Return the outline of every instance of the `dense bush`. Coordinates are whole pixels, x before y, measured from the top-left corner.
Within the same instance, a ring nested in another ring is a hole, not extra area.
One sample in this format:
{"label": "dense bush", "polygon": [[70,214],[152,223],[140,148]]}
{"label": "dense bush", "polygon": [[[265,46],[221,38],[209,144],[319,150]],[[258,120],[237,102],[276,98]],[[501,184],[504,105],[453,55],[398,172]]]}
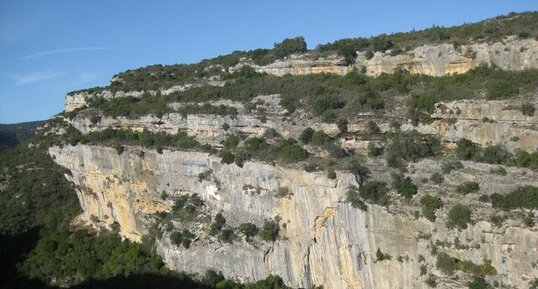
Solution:
{"label": "dense bush", "polygon": [[464,182],[456,187],[456,192],[465,195],[470,193],[477,192],[479,189],[479,184],[476,182]]}
{"label": "dense bush", "polygon": [[359,196],[364,199],[376,204],[384,206],[388,204],[388,198],[387,194],[388,190],[387,186],[385,182],[375,181],[368,181],[359,188]]}
{"label": "dense bush", "polygon": [[378,248],[376,252],[376,257],[377,261],[390,260],[392,259],[392,256],[386,253],[384,253]]}
{"label": "dense bush", "polygon": [[434,112],[434,104],[438,101],[436,97],[431,95],[412,95],[408,101],[408,117],[410,118],[414,125],[418,125],[420,123],[430,123],[431,121],[430,115]]}
{"label": "dense bush", "polygon": [[277,152],[277,156],[281,159],[286,162],[295,162],[305,160],[309,155],[307,151],[297,144],[295,140],[291,139],[287,139],[278,146]]}
{"label": "dense bush", "polygon": [[195,235],[186,229],[182,230],[184,231],[178,232],[180,231],[174,231],[170,236],[171,243],[177,246],[183,245],[182,246],[187,249],[190,247],[190,246],[195,236]]}
{"label": "dense bush", "polygon": [[421,134],[415,131],[411,131],[407,132],[396,133],[390,138],[386,153],[388,165],[394,167],[404,167],[404,161],[416,161],[421,158],[433,156],[435,155],[439,148],[440,142],[436,136]]}
{"label": "dense bush", "polygon": [[494,287],[489,284],[484,278],[480,277],[474,277],[472,281],[468,283],[468,288],[471,289],[493,289]]}
{"label": "dense bush", "polygon": [[491,265],[491,260],[484,260],[484,265],[477,265],[470,261],[463,261],[456,258],[450,256],[443,252],[437,253],[436,267],[440,270],[445,274],[449,275],[453,275],[455,270],[459,270],[472,275],[475,277],[484,277],[487,275],[496,275],[497,273],[496,269]]}
{"label": "dense bush", "polygon": [[524,115],[530,116],[534,116],[535,110],[535,108],[533,104],[529,103],[525,103],[521,105],[521,110]]}
{"label": "dense bush", "polygon": [[411,199],[417,192],[417,188],[416,186],[412,181],[410,177],[406,177],[401,174],[396,174],[394,173],[391,175],[392,179],[392,184],[396,191],[407,199]]}
{"label": "dense bush", "polygon": [[259,229],[259,235],[261,239],[267,242],[274,242],[278,238],[280,229],[278,223],[274,221],[270,220],[266,220],[263,225],[261,229],[260,231]]}
{"label": "dense bush", "polygon": [[350,187],[347,193],[347,201],[350,202],[353,207],[360,209],[364,211],[367,211],[367,206],[361,199],[360,194],[356,187]]}
{"label": "dense bush", "polygon": [[471,222],[471,216],[472,212],[469,208],[465,206],[460,204],[455,204],[449,211],[447,217],[447,223],[446,225],[450,228],[457,227],[461,229],[465,229],[467,228],[467,224]]}
{"label": "dense bush", "polygon": [[311,128],[309,127],[305,129],[304,129],[300,135],[299,138],[299,140],[305,144],[309,144],[313,137],[315,131]]}
{"label": "dense bush", "polygon": [[353,159],[349,161],[348,165],[348,169],[351,173],[357,177],[359,183],[361,184],[365,181],[370,177],[370,171],[367,166],[362,165],[357,159]]}
{"label": "dense bush", "polygon": [[527,167],[536,170],[538,169],[538,151],[530,153],[521,150],[517,150],[514,154],[510,153],[507,149],[500,145],[490,146],[483,148],[476,144],[466,139],[462,139],[458,142],[458,146],[456,152],[459,157],[463,159],[471,160],[493,164],[514,165],[514,166]]}
{"label": "dense bush", "polygon": [[307,45],[304,37],[300,36],[293,38],[288,38],[284,39],[281,43],[276,43],[272,52],[279,58],[285,57],[295,53],[303,53],[307,51]]}
{"label": "dense bush", "polygon": [[343,133],[347,133],[348,131],[348,121],[345,119],[339,119],[337,122],[337,126],[340,132]]}
{"label": "dense bush", "polygon": [[217,213],[214,218],[213,222],[210,226],[209,233],[210,235],[215,236],[219,233],[220,233],[222,229],[225,225],[226,224],[226,220],[222,213]]}
{"label": "dense bush", "polygon": [[443,204],[442,200],[438,197],[427,195],[426,195],[422,197],[420,201],[422,214],[429,220],[433,222],[436,218],[435,214],[437,210],[443,206]]}
{"label": "dense bush", "polygon": [[464,164],[459,161],[452,160],[448,161],[447,161],[442,164],[442,171],[444,174],[448,174],[452,171],[455,170],[459,170],[464,168]]}
{"label": "dense bush", "polygon": [[502,99],[510,97],[518,94],[519,90],[519,86],[515,83],[505,79],[499,79],[495,78],[489,80],[486,87],[486,94],[488,99]]}
{"label": "dense bush", "polygon": [[141,245],[122,240],[120,236],[114,233],[98,238],[92,237],[85,231],[79,231],[72,233],[66,231],[48,231],[43,235],[35,248],[20,267],[21,271],[31,278],[37,278],[50,282],[54,280],[69,283],[79,282],[89,277],[103,279],[119,275],[126,276],[136,273],[159,273],[163,267],[160,258],[145,251]]}
{"label": "dense bush", "polygon": [[247,241],[248,241],[252,240],[250,239],[256,236],[259,230],[257,226],[255,224],[251,223],[244,223],[240,225],[238,229],[239,229],[240,233],[244,236]]}
{"label": "dense bush", "polygon": [[496,193],[491,195],[490,197],[493,207],[501,209],[507,211],[520,208],[533,209],[538,209],[538,187],[532,186],[522,186],[507,194],[502,194]]}
{"label": "dense bush", "polygon": [[379,156],[383,154],[384,150],[384,147],[380,145],[376,145],[375,142],[371,141],[368,143],[367,150],[368,156],[373,157]]}

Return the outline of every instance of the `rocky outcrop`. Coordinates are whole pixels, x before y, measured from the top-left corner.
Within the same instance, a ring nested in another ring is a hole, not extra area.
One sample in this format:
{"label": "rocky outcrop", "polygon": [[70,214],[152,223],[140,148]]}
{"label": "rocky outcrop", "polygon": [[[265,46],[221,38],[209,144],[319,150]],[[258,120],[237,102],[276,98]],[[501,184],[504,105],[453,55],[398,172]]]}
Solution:
{"label": "rocky outcrop", "polygon": [[[222,212],[230,226],[236,226],[249,221],[260,226],[265,219],[275,218],[279,219],[281,233],[277,242],[269,243],[256,239],[253,243],[237,240],[231,244],[223,243],[212,237],[197,238],[188,250],[171,244],[166,233],[157,241],[157,251],[171,269],[201,274],[210,269],[220,271],[227,277],[247,281],[262,279],[271,274],[279,274],[289,286],[309,288],[313,285],[322,285],[327,288],[428,288],[419,269],[422,265],[439,279],[438,288],[461,288],[468,278],[458,273],[459,280],[446,276],[435,267],[435,257],[431,253],[433,246],[458,258],[481,264],[488,258],[498,274],[488,277],[489,281],[524,289],[531,277],[538,275],[538,270],[534,264],[538,257],[538,231],[521,228],[515,223],[498,228],[483,220],[486,214],[475,212],[477,223],[462,231],[446,228],[442,211],[436,221],[432,223],[422,218],[415,219],[411,212],[397,213],[399,205],[395,203],[387,208],[369,204],[366,212],[353,207],[345,201],[349,186],[358,186],[354,176],[339,171],[335,180],[328,179],[323,172],[308,172],[255,162],[246,162],[243,168],[221,163],[218,157],[196,152],[165,150],[160,154],[155,151],[132,147],[119,154],[112,148],[83,145],[50,148],[50,152],[56,162],[70,170],[69,180],[77,185],[80,202],[84,212],[80,218],[109,228],[118,223],[121,235],[138,242],[151,222],[153,212],[170,211],[174,197],[196,193],[203,199],[210,212]],[[466,169],[445,178],[449,184],[457,184],[463,177],[491,183],[482,190],[487,194],[518,185],[533,184],[538,177],[536,173],[529,171],[523,175],[519,170],[509,168],[507,176],[492,176],[488,171],[494,166],[465,162]],[[410,166],[411,177],[418,178],[440,169],[440,163],[427,160]],[[379,164],[373,165],[375,178],[386,179],[388,170]],[[376,253],[378,249],[393,257],[389,260],[377,260]],[[199,180],[197,176],[209,169],[213,172],[209,180]],[[435,190],[435,185],[427,184],[420,187],[421,192]],[[280,187],[287,187],[290,193],[286,196],[277,196]],[[477,202],[472,199],[461,200],[461,196],[454,196],[458,202]]]}
{"label": "rocky outcrop", "polygon": [[463,73],[480,65],[496,66],[506,70],[521,70],[533,68],[538,68],[538,42],[534,39],[520,39],[515,36],[509,36],[503,42],[489,43],[475,43],[454,48],[454,44],[424,45],[409,51],[392,56],[390,52],[376,52],[372,59],[367,59],[366,52],[359,52],[355,63],[349,66],[344,65],[342,59],[333,55],[327,58],[313,59],[310,54],[295,55],[285,59],[276,61],[266,66],[260,66],[250,63],[239,64],[239,66],[248,64],[258,71],[280,76],[288,74],[295,75],[301,75],[313,73],[332,73],[343,75],[355,68],[361,70],[363,67],[368,75],[376,76],[382,73],[392,73],[396,69],[403,69],[412,73],[436,76],[442,76],[455,73]]}
{"label": "rocky outcrop", "polygon": [[[348,66],[344,64],[342,59],[335,55],[317,59],[310,53],[290,56],[265,66],[259,66],[247,60],[240,63],[230,70],[234,71],[245,65],[251,66],[258,72],[282,76],[287,74],[296,75],[302,75],[316,73],[329,73],[344,75],[354,69],[365,70],[368,75],[376,76],[382,73],[393,73],[395,69],[403,69],[412,73],[436,76],[442,76],[455,73],[463,73],[480,65],[494,66],[507,70],[521,70],[533,68],[538,68],[538,41],[534,39],[520,39],[516,36],[510,36],[500,42],[492,43],[476,43],[465,45],[455,48],[453,44],[424,45],[403,53],[393,56],[389,52],[376,52],[372,59],[366,59],[366,52],[359,52],[354,64]],[[65,111],[69,112],[86,105],[89,99],[96,97],[103,97],[107,99],[129,96],[140,97],[144,92],[129,92],[105,90],[97,93],[81,92],[66,95]],[[164,95],[204,85],[223,86],[224,82],[217,79],[209,79],[203,83],[179,85],[159,91]],[[148,93],[156,93],[155,90]]]}

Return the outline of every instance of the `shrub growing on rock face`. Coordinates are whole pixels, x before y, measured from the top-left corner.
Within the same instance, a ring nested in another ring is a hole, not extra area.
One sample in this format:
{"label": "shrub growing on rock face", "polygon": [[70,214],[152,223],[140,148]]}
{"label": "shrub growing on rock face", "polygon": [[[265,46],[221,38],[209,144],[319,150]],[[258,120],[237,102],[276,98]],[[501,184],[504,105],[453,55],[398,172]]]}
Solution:
{"label": "shrub growing on rock face", "polygon": [[479,189],[479,184],[476,182],[466,182],[461,184],[456,187],[456,192],[460,193],[465,195],[470,193],[477,192]]}
{"label": "shrub growing on rock face", "polygon": [[374,142],[370,141],[367,146],[368,156],[374,157],[382,155],[384,151],[384,147],[380,145],[376,145]]}
{"label": "shrub growing on rock face", "polygon": [[300,146],[299,146],[295,140],[291,139],[287,139],[279,146],[277,156],[278,154],[278,157],[285,161],[292,162],[296,162],[304,160],[309,156],[308,152]]}
{"label": "shrub growing on rock face", "polygon": [[266,220],[263,225],[261,230],[259,231],[259,235],[261,239],[267,242],[275,242],[278,237],[280,229],[278,224],[274,221],[270,220]]}
{"label": "shrub growing on rock face", "polygon": [[182,246],[187,249],[190,247],[190,246],[195,236],[194,234],[193,234],[189,231],[185,229],[181,232],[177,231],[173,232],[170,236],[170,238],[171,242],[177,246],[183,245]]}
{"label": "shrub growing on rock face", "polygon": [[529,103],[525,103],[521,105],[521,110],[524,115],[530,116],[534,116],[535,110],[535,108],[533,104]]}
{"label": "shrub growing on rock face", "polygon": [[436,218],[435,214],[437,210],[443,206],[443,204],[442,200],[438,197],[428,195],[424,195],[420,200],[422,213],[427,219],[433,222]]}
{"label": "shrub growing on rock face", "polygon": [[220,152],[221,159],[221,163],[224,164],[230,164],[234,162],[234,156],[231,152],[224,150]]}
{"label": "shrub growing on rock face", "polygon": [[360,197],[359,192],[356,187],[350,187],[347,193],[347,201],[350,202],[353,207],[360,209],[366,212],[367,210],[367,205],[362,201]]}
{"label": "shrub growing on rock face", "polygon": [[387,194],[388,190],[387,186],[385,182],[375,181],[368,181],[359,188],[359,196],[373,203],[384,206],[388,204],[388,198]]}
{"label": "shrub growing on rock face", "polygon": [[408,132],[394,134],[391,138],[387,147],[386,155],[387,159],[387,164],[392,167],[402,167],[405,165],[404,161],[416,161],[422,158],[427,157],[434,156],[439,148],[440,142],[438,137],[430,135],[421,134],[415,131]]}
{"label": "shrub growing on rock face", "polygon": [[469,208],[465,206],[460,204],[456,204],[449,210],[448,215],[447,226],[450,228],[457,227],[461,229],[465,229],[467,228],[467,224],[471,222],[471,216],[472,212]]}
{"label": "shrub growing on rock face", "polygon": [[305,129],[304,129],[300,135],[299,138],[300,141],[305,144],[309,144],[311,141],[313,137],[315,131],[311,128],[309,127]]}
{"label": "shrub growing on rock face", "polygon": [[400,174],[392,174],[391,176],[392,178],[393,186],[397,191],[397,192],[403,196],[407,199],[411,199],[417,192],[417,187],[413,183],[411,179]]}
{"label": "shrub growing on rock face", "polygon": [[532,186],[522,186],[507,194],[502,194],[496,193],[491,195],[490,197],[493,207],[508,211],[519,208],[534,209],[538,209],[538,187]]}
{"label": "shrub growing on rock face", "polygon": [[259,229],[258,228],[255,224],[251,223],[244,223],[240,225],[239,228],[240,233],[244,235],[246,240],[250,242],[251,238],[255,237],[258,232]]}
{"label": "shrub growing on rock face", "polygon": [[478,145],[467,139],[464,138],[459,141],[458,140],[456,152],[459,157],[463,159],[468,160],[478,159],[480,156],[480,148]]}
{"label": "shrub growing on rock face", "polygon": [[339,119],[337,122],[337,126],[341,133],[345,133],[348,132],[348,121],[345,119]]}

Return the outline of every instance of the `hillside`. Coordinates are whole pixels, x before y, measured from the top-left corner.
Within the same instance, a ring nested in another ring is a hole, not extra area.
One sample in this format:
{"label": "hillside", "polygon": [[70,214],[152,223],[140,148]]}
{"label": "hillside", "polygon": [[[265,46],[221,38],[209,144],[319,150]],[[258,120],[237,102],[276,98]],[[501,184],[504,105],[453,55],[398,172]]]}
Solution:
{"label": "hillside", "polygon": [[538,12],[508,15],[460,26],[337,41],[308,50],[303,37],[283,40],[273,48],[238,52],[189,65],[149,66],[116,74],[108,86],[67,93],[65,111],[48,121],[29,142],[3,153],[0,162],[5,173],[1,180],[2,236],[13,236],[39,228],[43,228],[24,258],[12,256],[11,268],[21,275],[9,282],[39,282],[53,286],[106,286],[101,281],[122,276],[151,276],[160,282],[200,288],[384,288],[533,288],[537,286],[538,202],[538,50]]}
{"label": "hillside", "polygon": [[10,124],[0,124],[0,152],[8,148],[13,147],[20,143],[24,142],[34,136],[35,131],[38,126],[45,123],[45,121],[32,121],[34,122],[29,122]]}

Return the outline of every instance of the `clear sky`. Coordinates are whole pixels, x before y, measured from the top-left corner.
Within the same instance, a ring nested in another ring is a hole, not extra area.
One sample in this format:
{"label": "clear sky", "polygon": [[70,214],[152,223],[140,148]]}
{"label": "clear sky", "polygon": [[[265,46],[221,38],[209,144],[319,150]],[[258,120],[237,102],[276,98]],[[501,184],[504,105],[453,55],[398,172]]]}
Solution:
{"label": "clear sky", "polygon": [[189,1],[101,0],[86,1],[70,0],[0,0],[0,124],[45,119],[63,110],[64,96],[67,92],[83,88],[106,85],[114,74],[127,69],[154,64],[190,63],[239,50],[267,48],[287,37],[304,36],[310,48],[345,37],[365,36],[427,28],[433,25],[450,26],[479,20],[511,12],[538,11],[538,0],[391,0],[361,1],[325,0],[193,0]]}

